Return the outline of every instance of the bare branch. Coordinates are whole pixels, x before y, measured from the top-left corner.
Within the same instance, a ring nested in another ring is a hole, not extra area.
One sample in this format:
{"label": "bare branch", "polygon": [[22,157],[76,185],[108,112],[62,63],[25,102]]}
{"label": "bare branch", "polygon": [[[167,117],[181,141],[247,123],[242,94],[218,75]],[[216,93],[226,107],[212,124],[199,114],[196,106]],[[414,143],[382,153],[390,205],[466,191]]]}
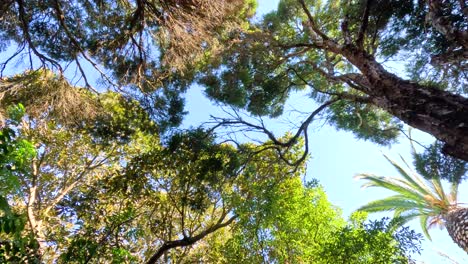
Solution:
{"label": "bare branch", "polygon": [[80,63],[78,58],[76,58],[75,61],[80,72],[82,77],[83,77],[85,84],[86,87],[93,92],[97,94],[98,94],[98,91],[92,87],[90,83],[89,83],[83,68],[82,69],[81,63]]}
{"label": "bare branch", "polygon": [[[272,143],[261,147],[261,149],[256,151],[257,154],[263,151],[270,149],[276,150],[281,159],[288,165],[295,167],[295,171],[298,165],[302,163],[306,158],[309,152],[307,131],[309,126],[316,116],[329,106],[340,99],[331,99],[314,110],[301,124],[294,135],[285,141],[282,140],[276,137],[273,132],[267,129],[264,123],[260,120],[259,124],[254,124],[243,119],[237,114],[232,118],[219,118],[213,117],[217,124],[210,129],[211,132],[218,128],[227,126],[231,127],[237,127],[251,131],[259,132],[265,134]],[[297,143],[302,134],[304,136],[305,144],[304,151],[300,158],[291,162],[291,160],[286,157],[284,151],[287,150]]]}
{"label": "bare branch", "polygon": [[1,65],[0,72],[0,78],[3,77],[3,73],[8,63],[17,56],[24,50],[26,46],[24,42],[19,45],[17,50],[10,56],[4,61],[0,64]]}

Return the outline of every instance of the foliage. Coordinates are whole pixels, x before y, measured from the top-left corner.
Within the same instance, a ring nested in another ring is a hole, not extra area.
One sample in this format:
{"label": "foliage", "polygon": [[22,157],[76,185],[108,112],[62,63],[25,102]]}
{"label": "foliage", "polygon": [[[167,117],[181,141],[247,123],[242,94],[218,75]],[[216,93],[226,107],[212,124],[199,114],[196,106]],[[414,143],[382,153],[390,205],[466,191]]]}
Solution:
{"label": "foliage", "polygon": [[[28,114],[22,122],[24,125],[16,129],[19,139],[26,142],[34,142],[37,149],[23,165],[27,170],[17,171],[15,175],[21,184],[17,192],[8,194],[8,199],[14,202],[14,209],[29,220],[24,234],[32,233],[34,238],[40,241],[37,251],[44,260],[54,260],[67,248],[77,244],[67,238],[73,235],[79,220],[74,217],[72,208],[63,206],[62,202],[72,194],[80,193],[101,180],[120,170],[127,160],[138,153],[143,141],[147,145],[152,141],[156,143],[159,141],[154,124],[134,101],[130,101],[115,93],[106,93],[99,96],[96,101],[103,110],[96,118],[88,117],[77,123],[70,124],[54,118],[55,114],[53,111],[43,113],[39,118],[23,108]],[[151,131],[154,136],[144,132]],[[23,154],[23,158],[29,157]]]}
{"label": "foliage", "polygon": [[[22,102],[28,109],[29,114],[39,115],[45,111],[52,111],[62,124],[80,122],[84,118],[92,118],[102,112],[91,97],[99,92],[92,86],[97,83],[102,85],[103,90],[114,89],[139,101],[152,118],[160,122],[160,133],[171,127],[180,125],[185,112],[182,95],[193,81],[196,74],[210,58],[216,56],[234,40],[232,33],[248,26],[247,20],[255,13],[256,4],[255,0],[215,1],[200,0],[188,1],[98,1],[76,0],[72,1],[52,0],[45,1],[6,1],[0,5],[0,20],[4,22],[0,27],[0,51],[9,50],[0,60],[0,101],[6,104]],[[3,78],[4,74],[17,67],[21,62],[29,70],[22,74]],[[84,87],[74,89],[77,82]]]}
{"label": "foliage", "polygon": [[448,156],[447,156],[442,153],[443,143],[437,141],[425,149],[423,153],[418,153],[413,149],[412,153],[414,161],[414,165],[417,172],[425,178],[428,179],[439,177],[446,180],[450,182],[457,182],[459,183],[467,179],[468,162],[464,161]]}
{"label": "foliage", "polygon": [[19,263],[25,262],[32,263],[39,263],[39,257],[36,251],[38,246],[37,242],[31,233],[23,235],[23,231],[25,227],[27,219],[26,215],[12,210],[7,199],[11,194],[18,193],[21,185],[19,177],[19,174],[30,173],[29,163],[36,154],[36,150],[31,142],[20,138],[17,133],[19,127],[25,110],[23,105],[19,104],[7,108],[7,114],[9,118],[6,122],[6,126],[0,130],[0,186],[2,186],[0,190],[0,262]]}
{"label": "foliage", "polygon": [[389,162],[397,169],[403,179],[394,177],[384,177],[367,174],[360,174],[355,177],[358,179],[363,179],[367,181],[362,187],[379,187],[387,189],[397,193],[396,195],[371,202],[366,205],[362,206],[359,210],[370,212],[394,211],[396,216],[401,218],[401,223],[405,223],[415,218],[419,218],[423,232],[429,238],[428,228],[437,225],[444,225],[444,217],[451,211],[458,207],[458,202],[457,198],[459,182],[455,181],[450,183],[450,192],[446,193],[443,187],[439,176],[426,180],[422,177],[411,170],[407,170],[392,160],[386,157]]}
{"label": "foliage", "polygon": [[[14,257],[62,263],[103,262],[119,263],[164,262],[223,261],[228,263],[236,260],[252,263],[261,262],[265,257],[272,261],[306,262],[319,259],[320,255],[328,251],[325,241],[331,242],[334,234],[347,226],[337,209],[327,201],[324,191],[313,182],[304,187],[299,177],[304,173],[304,165],[299,165],[292,173],[286,161],[299,159],[301,146],[296,146],[280,158],[276,149],[250,143],[237,146],[225,143],[217,143],[216,136],[202,129],[175,132],[161,143],[156,125],[136,101],[129,100],[116,93],[104,93],[97,97],[98,107],[104,110],[97,117],[82,121],[80,125],[63,126],[58,120],[53,120],[53,112],[45,112],[42,121],[27,115],[22,120],[23,126],[18,126],[15,140],[33,141],[37,149],[21,165],[30,169],[17,171],[20,192],[8,192],[8,199],[12,204],[1,219],[4,235],[14,239],[3,247],[2,256],[11,261],[16,261],[11,255],[16,251]],[[385,229],[382,233],[376,232],[368,236],[384,237],[389,246],[380,250],[397,254],[409,251]],[[11,116],[22,116],[26,110],[20,106],[11,112]]]}
{"label": "foliage", "polygon": [[351,223],[344,227],[336,231],[322,244],[322,248],[319,254],[321,259],[319,263],[408,263],[411,259],[410,254],[420,252],[420,242],[423,237],[407,227],[398,228],[398,219],[390,221],[385,218],[380,220],[365,222],[358,216],[359,212],[351,216]]}
{"label": "foliage", "polygon": [[[98,96],[97,101],[102,112],[97,117],[83,120],[77,125],[63,125],[53,118],[54,112],[46,112],[39,118],[29,115],[22,121],[25,125],[18,130],[22,139],[35,142],[38,150],[26,164],[32,171],[18,173],[20,192],[10,195],[9,200],[14,201],[14,208],[28,219],[25,232],[29,232],[40,242],[36,249],[44,260],[68,262],[92,261],[139,262],[146,260],[166,244],[183,237],[191,238],[203,234],[197,241],[231,223],[232,206],[228,198],[240,185],[247,186],[238,176],[247,157],[237,153],[233,146],[215,143],[215,137],[202,130],[196,130],[174,134],[163,144],[159,143],[158,128],[136,101],[129,100],[115,93],[105,93]],[[287,173],[288,167],[278,161],[274,151],[270,151],[269,163],[281,168],[282,174],[277,173],[277,179]],[[181,259],[186,255],[183,247],[176,247],[164,258]],[[242,151],[249,153],[247,145]]]}
{"label": "foliage", "polygon": [[[0,19],[5,22],[0,26],[0,46],[2,50],[14,43],[19,51],[2,62],[6,65],[15,57],[21,54],[27,54],[36,59],[43,66],[63,70],[66,63],[73,63],[89,86],[84,65],[88,63],[97,70],[109,85],[114,82],[101,66],[110,71],[119,84],[136,86],[143,90],[160,88],[165,79],[175,77],[193,69],[207,57],[216,55],[223,47],[219,42],[229,39],[229,33],[238,28],[242,28],[255,9],[255,1],[209,1],[203,0],[181,1],[88,1],[78,0],[70,1],[52,0],[47,2],[32,0],[26,1],[8,1],[1,5]],[[35,66],[31,60],[31,69]]]}
{"label": "foliage", "polygon": [[12,192],[17,192],[20,184],[18,177],[18,173],[28,173],[29,169],[28,165],[36,153],[35,148],[31,142],[17,136],[17,129],[20,125],[21,120],[25,110],[23,105],[19,104],[16,106],[12,106],[7,109],[8,115],[11,119],[6,124],[0,131],[0,195],[6,195]]}
{"label": "foliage", "polygon": [[[62,77],[49,70],[44,69],[40,69],[35,71],[28,71],[8,78],[0,79],[0,101],[3,106],[20,103],[25,106],[25,111],[30,117],[39,119],[43,115],[47,113],[62,124],[78,124],[85,119],[94,117],[101,111],[95,101],[91,98],[91,94],[86,90],[74,87]],[[4,111],[0,110],[0,114]]]}
{"label": "foliage", "polygon": [[337,129],[341,129],[351,131],[360,139],[369,140],[381,145],[388,145],[395,142],[399,134],[401,128],[401,124],[396,124],[395,120],[386,112],[376,108],[372,105],[354,104],[348,102],[342,101],[331,106],[329,111],[331,115],[330,118],[330,123],[334,125]]}
{"label": "foliage", "polygon": [[[249,30],[237,34],[240,41],[226,49],[222,56],[214,59],[198,81],[206,87],[206,93],[214,100],[249,112],[253,115],[275,117],[281,115],[287,98],[298,91],[309,96],[318,105],[331,102],[321,114],[336,128],[350,131],[360,138],[384,145],[394,143],[404,123],[429,133],[445,144],[442,152],[467,161],[466,120],[468,113],[465,91],[467,80],[463,73],[466,66],[466,19],[463,19],[461,1],[407,1],[395,0],[343,1],[339,0],[327,1],[283,0],[278,4],[278,9],[264,16],[262,20],[250,26]],[[392,73],[390,64],[381,63],[390,60],[395,60],[402,64],[408,63],[408,71],[398,74],[402,76],[407,73],[411,79],[407,80]],[[443,62],[437,62],[437,57],[451,58]],[[450,98],[450,104],[445,104],[443,98]],[[300,125],[306,125],[312,121],[307,120]]]}
{"label": "foliage", "polygon": [[[397,15],[390,18],[387,29],[383,33],[381,43],[383,55],[390,57],[400,53],[409,57],[406,61],[407,69],[412,79],[430,84],[442,89],[448,89],[463,94],[467,93],[466,87],[467,79],[463,72],[467,69],[466,61],[461,54],[466,49],[466,45],[457,37],[450,35],[465,30],[468,24],[466,20],[466,7],[459,1],[451,1],[434,1],[430,6],[422,2],[412,3],[405,1],[391,1],[393,10]],[[450,27],[451,33],[445,31]],[[445,25],[437,25],[438,22]],[[419,52],[413,52],[416,48]]]}
{"label": "foliage", "polygon": [[[234,263],[404,263],[410,261],[410,254],[419,252],[420,237],[407,228],[397,228],[401,224],[419,215],[424,223],[439,221],[455,205],[456,189],[466,171],[466,163],[444,157],[448,153],[466,160],[466,98],[456,94],[464,94],[466,39],[466,22],[457,1],[411,1],[393,0],[343,1],[281,0],[277,10],[256,21],[249,21],[257,4],[252,0],[128,1],[46,0],[8,0],[0,5],[0,51],[12,46],[18,49],[0,62],[0,117],[5,126],[0,132],[0,262],[101,263]],[[412,175],[394,163],[405,179],[398,181],[364,174],[371,186],[382,186],[397,191],[399,195],[371,203],[365,210],[395,210],[401,221],[367,221],[365,214],[357,213],[345,222],[339,210],[328,201],[324,189],[314,181],[302,184],[308,147],[307,126],[321,116],[336,128],[351,131],[359,138],[385,145],[395,142],[404,122],[431,133],[440,140],[421,154],[414,153],[417,168],[432,186],[423,186],[424,179]],[[241,119],[237,111],[231,116],[237,120],[222,119],[211,129],[176,130],[185,115],[183,94],[194,81],[204,85],[208,96],[217,102],[246,110],[259,119],[260,126]],[[261,116],[279,117],[289,96],[296,92],[307,94],[318,107],[299,127],[298,131],[278,139],[264,125]],[[226,124],[242,131],[264,132],[269,139],[263,143],[242,143],[218,137],[213,131]],[[399,58],[406,55],[408,81],[389,72],[381,61]],[[3,78],[3,72],[17,56],[29,56],[29,71]],[[115,88],[115,92],[99,92],[90,85],[89,68],[100,76],[107,89]],[[444,194],[440,180],[440,173],[452,182],[452,194]],[[64,77],[74,70],[78,73],[77,79]]]}
{"label": "foliage", "polygon": [[333,229],[343,225],[343,221],[339,216],[339,211],[328,202],[322,189],[303,189],[300,179],[296,177],[291,179],[280,182],[267,181],[265,185],[255,184],[252,191],[257,194],[236,210],[240,217],[239,222],[233,232],[233,238],[228,242],[224,251],[227,258],[227,263],[236,259],[242,263],[308,263],[313,262],[321,241],[327,239]]}
{"label": "foliage", "polygon": [[[228,144],[217,144],[214,137],[205,131],[197,129],[180,133],[176,133],[163,145],[149,145],[140,149],[139,154],[129,161],[122,171],[98,182],[88,191],[82,193],[63,204],[72,207],[77,206],[75,210],[79,212],[80,226],[73,239],[79,241],[87,240],[88,245],[99,245],[94,251],[93,259],[99,260],[114,259],[110,253],[110,249],[119,248],[128,252],[136,252],[131,255],[140,262],[159,255],[162,249],[169,247],[159,259],[163,262],[202,258],[198,253],[198,246],[194,246],[193,252],[188,253],[193,240],[197,244],[220,231],[218,229],[232,222],[237,218],[236,201],[247,199],[251,193],[249,185],[254,178],[248,178],[247,174],[253,174],[264,179],[270,177],[279,181],[283,177],[287,177],[288,167],[279,160],[274,151],[265,151],[261,155],[253,157],[246,164],[244,155],[251,146],[244,146],[241,153]],[[66,253],[67,260],[82,258],[91,252],[91,248],[78,255],[72,252]],[[254,163],[263,168],[257,171],[252,168]],[[176,243],[183,246],[168,247]],[[85,213],[99,211],[99,214]]]}
{"label": "foliage", "polygon": [[0,262],[5,263],[40,263],[40,257],[37,252],[38,246],[39,246],[34,236],[30,233],[23,234],[27,219],[25,215],[12,212],[5,198],[0,197],[0,210],[3,214],[0,218]]}
{"label": "foliage", "polygon": [[[348,223],[341,217],[339,210],[328,201],[322,187],[304,187],[298,176],[272,185],[255,188],[257,194],[238,208],[239,220],[232,230],[232,235],[221,249],[223,254],[222,263],[230,263],[234,261],[244,263],[350,263],[407,263],[410,251],[419,252],[419,236],[406,228],[397,231],[386,220],[364,223],[366,215],[354,215]],[[270,180],[267,184],[273,184]]]}
{"label": "foliage", "polygon": [[[458,0],[442,1],[363,0],[355,1],[335,0],[331,1],[281,0],[278,9],[266,15],[259,21],[249,21],[257,5],[254,0],[218,1],[195,0],[191,1],[96,1],[29,0],[25,1],[8,1],[0,6],[2,21],[8,21],[0,27],[0,43],[4,49],[13,43],[19,49],[1,63],[2,72],[16,56],[29,55],[31,72],[0,81],[0,94],[6,94],[8,100],[17,102],[16,93],[24,99],[27,94],[41,97],[45,94],[61,99],[51,106],[51,100],[40,101],[38,110],[56,111],[55,116],[71,116],[60,121],[82,120],[73,117],[73,113],[85,110],[87,117],[100,112],[83,89],[70,89],[64,73],[67,68],[75,68],[83,78],[84,88],[93,93],[97,93],[86,76],[86,64],[95,69],[106,84],[116,88],[120,93],[137,100],[153,119],[159,119],[160,133],[181,124],[184,114],[184,101],[181,95],[195,81],[204,85],[208,96],[216,101],[246,110],[257,116],[279,117],[282,113],[285,103],[293,92],[301,91],[310,95],[312,101],[318,104],[327,103],[320,111],[333,126],[353,132],[357,137],[385,145],[395,142],[403,123],[430,133],[444,144],[442,152],[467,161],[466,120],[468,112],[465,94],[466,70],[466,7]],[[410,80],[394,75],[382,61],[393,60],[408,64],[406,74]],[[313,121],[307,120],[300,127],[306,126]]]}

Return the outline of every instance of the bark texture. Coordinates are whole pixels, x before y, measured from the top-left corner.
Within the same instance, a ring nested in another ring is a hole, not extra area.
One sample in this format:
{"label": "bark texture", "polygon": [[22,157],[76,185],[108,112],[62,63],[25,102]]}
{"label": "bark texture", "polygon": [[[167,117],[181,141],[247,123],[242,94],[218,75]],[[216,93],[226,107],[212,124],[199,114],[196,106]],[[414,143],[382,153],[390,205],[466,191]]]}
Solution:
{"label": "bark texture", "polygon": [[459,246],[466,252],[468,253],[468,208],[459,208],[450,212],[444,217],[446,222],[446,227],[449,234],[455,243]]}
{"label": "bark texture", "polygon": [[47,247],[46,242],[45,236],[42,229],[42,220],[38,220],[36,217],[35,208],[37,201],[37,179],[39,171],[37,161],[38,160],[34,159],[32,165],[32,185],[29,189],[29,195],[27,203],[27,214],[28,220],[31,230],[34,234],[39,246],[37,254],[40,258],[42,258]]}
{"label": "bark texture", "polygon": [[[360,90],[368,96],[372,104],[385,110],[409,125],[434,136],[445,144],[443,149],[444,153],[463,160],[468,161],[468,99],[462,96],[438,89],[430,86],[426,86],[403,79],[385,70],[383,66],[357,42],[353,43],[350,36],[344,45],[327,36],[317,25],[313,16],[304,0],[299,1],[309,21],[303,25],[308,29],[311,42],[310,47],[321,49],[343,56],[360,71],[360,74],[347,74],[347,78],[351,77],[353,83],[352,88]],[[463,44],[467,40],[468,36],[465,32],[457,38]],[[346,26],[342,28],[344,36],[349,36],[349,30]],[[432,0],[431,3],[437,4],[439,1]]]}
{"label": "bark texture", "polygon": [[373,57],[365,52],[351,46],[342,48],[341,52],[351,63],[357,67],[368,81],[369,86],[361,90],[371,97],[373,104],[387,111],[409,125],[432,135],[445,143],[444,150],[445,153],[466,161],[468,161],[468,99],[464,97],[432,87],[420,85],[400,78],[384,69],[382,65],[375,61]]}

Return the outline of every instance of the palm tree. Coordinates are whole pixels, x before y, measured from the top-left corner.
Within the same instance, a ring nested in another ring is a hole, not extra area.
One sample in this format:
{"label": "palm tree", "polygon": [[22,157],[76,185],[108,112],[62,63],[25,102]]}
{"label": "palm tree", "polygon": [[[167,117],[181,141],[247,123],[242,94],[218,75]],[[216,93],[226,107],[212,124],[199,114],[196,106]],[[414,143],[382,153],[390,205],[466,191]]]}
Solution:
{"label": "palm tree", "polygon": [[394,211],[396,217],[401,217],[401,225],[415,218],[419,218],[424,234],[430,239],[428,229],[435,225],[445,226],[449,234],[455,243],[468,253],[468,208],[460,206],[457,200],[459,181],[451,183],[449,193],[445,193],[439,176],[429,180],[425,179],[410,169],[407,163],[402,159],[405,164],[409,169],[407,170],[386,156],[385,157],[398,171],[403,178],[391,177],[384,177],[368,174],[359,174],[354,178],[368,180],[362,187],[381,187],[398,193],[390,197],[370,202],[357,210],[371,212]]}

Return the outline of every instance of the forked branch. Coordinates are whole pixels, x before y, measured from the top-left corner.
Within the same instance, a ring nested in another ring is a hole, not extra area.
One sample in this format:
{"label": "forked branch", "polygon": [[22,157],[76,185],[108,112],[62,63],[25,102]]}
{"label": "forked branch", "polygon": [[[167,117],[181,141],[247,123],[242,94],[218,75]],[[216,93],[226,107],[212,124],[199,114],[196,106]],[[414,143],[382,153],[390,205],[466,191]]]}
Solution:
{"label": "forked branch", "polygon": [[162,246],[154,253],[146,263],[149,264],[153,264],[157,262],[159,258],[160,258],[169,250],[175,248],[182,247],[186,247],[194,244],[198,241],[204,238],[208,235],[214,232],[231,224],[238,216],[234,216],[230,217],[227,221],[223,222],[227,215],[223,214],[219,219],[216,224],[213,225],[198,234],[198,235],[181,238],[183,239],[168,241],[164,242]]}

